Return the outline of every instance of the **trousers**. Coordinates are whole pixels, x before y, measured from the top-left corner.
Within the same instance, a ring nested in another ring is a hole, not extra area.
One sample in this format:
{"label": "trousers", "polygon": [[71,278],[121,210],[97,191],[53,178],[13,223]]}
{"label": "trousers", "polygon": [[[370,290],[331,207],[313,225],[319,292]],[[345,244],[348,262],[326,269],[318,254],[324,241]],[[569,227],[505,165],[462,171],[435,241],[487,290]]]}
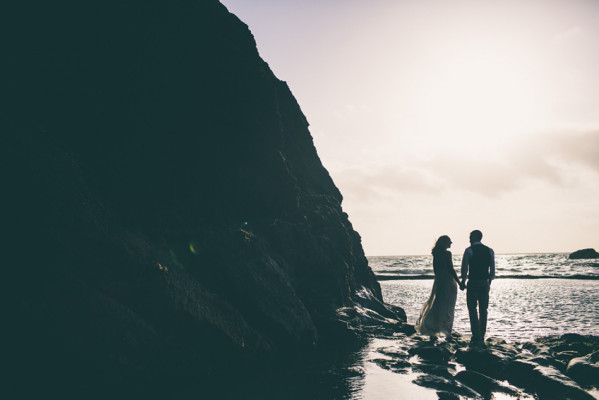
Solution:
{"label": "trousers", "polygon": [[488,279],[469,279],[467,286],[467,305],[468,309],[472,335],[473,340],[483,340],[486,333],[489,298],[490,285]]}

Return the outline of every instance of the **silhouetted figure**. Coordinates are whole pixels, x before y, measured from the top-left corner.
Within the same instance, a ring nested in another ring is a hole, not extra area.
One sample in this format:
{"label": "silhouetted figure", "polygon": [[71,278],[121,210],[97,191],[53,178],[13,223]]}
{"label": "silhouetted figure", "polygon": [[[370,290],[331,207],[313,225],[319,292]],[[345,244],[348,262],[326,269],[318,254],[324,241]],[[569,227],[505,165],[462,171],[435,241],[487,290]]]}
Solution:
{"label": "silhouetted figure", "polygon": [[469,238],[471,246],[466,249],[463,257],[461,271],[462,285],[464,285],[467,278],[467,305],[469,314],[472,336],[471,344],[484,345],[484,337],[486,332],[487,320],[487,312],[489,300],[489,293],[491,281],[495,278],[495,264],[494,251],[481,243],[482,237],[482,232],[478,230],[474,230],[470,234]]}
{"label": "silhouetted figure", "polygon": [[454,269],[452,259],[452,254],[448,249],[451,245],[451,239],[445,235],[438,238],[432,250],[433,260],[433,266],[435,277],[433,287],[429,299],[425,302],[415,327],[419,334],[423,334],[432,335],[438,333],[450,334],[452,330],[454,318],[454,312],[457,295],[457,289],[458,283],[463,291],[463,288]]}

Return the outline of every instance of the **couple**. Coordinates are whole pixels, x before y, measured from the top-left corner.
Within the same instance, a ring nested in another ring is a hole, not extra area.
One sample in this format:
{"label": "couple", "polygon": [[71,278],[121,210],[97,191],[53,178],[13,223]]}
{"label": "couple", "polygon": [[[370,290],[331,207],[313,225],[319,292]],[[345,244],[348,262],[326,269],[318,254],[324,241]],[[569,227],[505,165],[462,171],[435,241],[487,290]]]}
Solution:
{"label": "couple", "polygon": [[467,287],[467,305],[469,313],[472,336],[472,344],[483,345],[487,322],[487,311],[489,300],[490,283],[495,276],[495,263],[493,250],[481,243],[482,237],[481,231],[475,230],[470,233],[471,247],[467,248],[463,257],[461,269],[461,282],[458,278],[453,266],[452,255],[448,249],[451,245],[451,239],[446,235],[439,237],[432,250],[433,260],[433,266],[435,278],[431,294],[423,307],[416,325],[417,333],[431,335],[441,332],[449,335],[452,330],[458,285],[462,291]]}

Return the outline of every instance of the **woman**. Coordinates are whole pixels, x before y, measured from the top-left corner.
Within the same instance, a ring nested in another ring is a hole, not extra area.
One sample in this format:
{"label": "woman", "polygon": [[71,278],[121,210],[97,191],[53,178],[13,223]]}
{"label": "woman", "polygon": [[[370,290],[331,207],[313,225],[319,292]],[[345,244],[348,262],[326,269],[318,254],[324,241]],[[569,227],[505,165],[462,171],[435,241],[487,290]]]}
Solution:
{"label": "woman", "polygon": [[428,335],[432,335],[438,333],[450,334],[452,330],[457,292],[458,284],[462,290],[461,284],[453,267],[452,256],[451,252],[448,250],[451,245],[451,240],[448,236],[444,235],[437,240],[432,250],[433,260],[433,266],[435,277],[433,287],[429,299],[425,302],[415,327],[418,333]]}

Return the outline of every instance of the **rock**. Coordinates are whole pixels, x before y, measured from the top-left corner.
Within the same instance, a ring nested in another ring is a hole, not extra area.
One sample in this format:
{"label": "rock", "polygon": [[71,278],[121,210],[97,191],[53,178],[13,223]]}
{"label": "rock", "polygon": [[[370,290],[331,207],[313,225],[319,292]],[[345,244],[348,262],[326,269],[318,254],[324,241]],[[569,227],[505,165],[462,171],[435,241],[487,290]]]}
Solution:
{"label": "rock", "polygon": [[386,304],[376,297],[371,290],[365,287],[363,287],[353,293],[353,298],[354,304],[364,309],[370,310],[380,315],[381,317],[394,320],[398,322],[406,322],[406,315],[404,310],[399,307]]}
{"label": "rock", "polygon": [[438,400],[460,400],[460,396],[456,394],[448,392],[442,391],[437,391]]}
{"label": "rock", "polygon": [[474,371],[467,370],[461,371],[454,376],[460,382],[479,393],[485,398],[490,398],[492,393],[497,392],[505,393],[511,396],[518,397],[519,395],[519,391],[512,387],[507,386],[487,376]]}
{"label": "rock", "polygon": [[448,392],[460,396],[464,396],[468,398],[473,398],[477,399],[481,397],[478,393],[460,383],[454,379],[450,379],[443,377],[432,375],[424,375],[415,379],[413,382],[418,385],[444,392]]}
{"label": "rock", "polygon": [[537,364],[541,366],[555,366],[556,364],[560,364],[560,362],[555,360],[550,357],[534,357],[532,358],[526,358],[528,361]]}
{"label": "rock", "polygon": [[590,387],[592,386],[599,387],[599,362],[591,363],[591,357],[578,357],[571,360],[568,364],[566,374],[575,381],[583,386]]}
{"label": "rock", "polygon": [[[439,395],[449,398],[493,398],[497,397],[553,399],[589,399],[593,397],[584,389],[596,387],[595,363],[599,360],[599,351],[589,352],[598,345],[599,337],[571,334],[542,338],[533,342],[521,343],[509,343],[499,338],[489,338],[486,342],[486,348],[469,347],[469,337],[453,333],[448,336],[436,336],[428,337],[417,335],[398,338],[395,345],[382,347],[376,351],[385,356],[384,360],[377,358],[373,361],[382,368],[399,373],[413,373],[422,374],[413,383],[437,390]],[[568,370],[561,360],[583,352],[586,357],[573,359]]]}
{"label": "rock", "polygon": [[415,372],[420,372],[424,373],[428,375],[432,375],[446,378],[451,380],[454,378],[455,370],[454,366],[446,363],[442,364],[434,364],[433,361],[424,361],[424,363],[420,363],[412,366],[412,370]]}
{"label": "rock", "polygon": [[577,357],[585,356],[591,353],[599,350],[599,337],[595,336],[574,334],[565,334],[561,336],[551,336],[537,339],[537,342],[547,347],[550,354],[555,358],[566,363],[571,359]]}
{"label": "rock", "polygon": [[536,342],[526,342],[521,345],[522,350],[525,350],[535,355],[549,355],[548,347]]}
{"label": "rock", "polygon": [[409,354],[418,356],[423,360],[429,361],[433,361],[439,363],[446,363],[451,357],[451,353],[449,349],[443,346],[439,346],[432,342],[422,342],[413,347],[408,350]]}
{"label": "rock", "polygon": [[531,375],[531,384],[534,388],[535,392],[544,397],[559,399],[567,398],[576,399],[593,399],[594,397],[576,385],[576,383],[556,369],[552,367],[546,367],[536,366]]}
{"label": "rock", "polygon": [[378,323],[406,318],[382,304],[381,289],[365,258],[360,239],[341,207],[342,197],[317,155],[304,115],[285,82],[278,79],[260,57],[248,27],[216,0],[173,2],[132,0],[119,5],[108,2],[57,3],[35,0],[26,4],[13,1],[0,4],[2,38],[14,37],[4,42],[0,81],[0,132],[0,171],[3,184],[3,230],[9,234],[2,270],[11,306],[4,323],[12,327],[7,364],[14,364],[14,376],[42,387],[69,375],[72,383],[87,379],[108,382],[134,380],[200,379],[222,369],[240,369],[312,351],[319,342],[338,337],[335,310],[354,307],[358,290],[377,311],[360,310],[360,318]]}
{"label": "rock", "polygon": [[541,398],[556,399],[568,398],[577,399],[590,399],[593,397],[577,385],[577,384],[554,367],[550,366],[549,367],[541,366],[529,361],[513,361],[506,369],[506,379],[512,384],[533,393],[537,393]]}
{"label": "rock", "polygon": [[578,250],[574,252],[569,255],[569,259],[590,259],[599,258],[599,253],[592,248],[588,248],[586,249]]}
{"label": "rock", "polygon": [[416,330],[414,325],[403,322],[401,332],[408,336],[411,336],[416,334]]}
{"label": "rock", "polygon": [[467,349],[458,349],[455,355],[456,361],[464,365],[467,369],[471,370],[503,380],[504,370],[510,360],[500,353],[487,349],[477,349],[469,348]]}
{"label": "rock", "polygon": [[411,365],[408,361],[395,359],[375,359],[371,361],[376,364],[383,369],[388,370],[395,373],[405,374],[409,372]]}

